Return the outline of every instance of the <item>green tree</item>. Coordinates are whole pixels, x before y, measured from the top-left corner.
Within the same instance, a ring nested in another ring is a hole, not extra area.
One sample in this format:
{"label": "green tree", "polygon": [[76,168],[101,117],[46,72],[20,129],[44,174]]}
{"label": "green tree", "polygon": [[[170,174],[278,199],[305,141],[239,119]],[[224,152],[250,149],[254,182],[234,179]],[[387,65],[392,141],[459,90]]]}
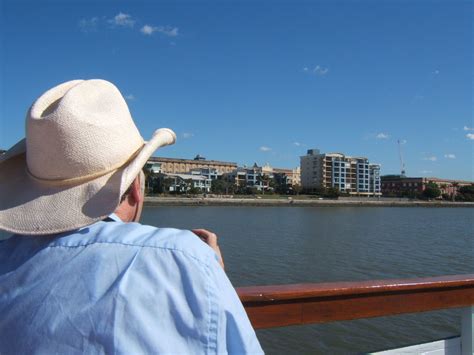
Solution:
{"label": "green tree", "polygon": [[[262,194],[269,190],[270,186],[270,176],[269,176],[266,174],[262,174],[257,176],[257,182],[261,187]],[[267,187],[268,185],[268,189]]]}
{"label": "green tree", "polygon": [[288,179],[286,175],[285,174],[275,173],[272,180],[270,180],[270,187],[273,187],[274,191],[279,194],[289,194],[293,192],[293,189],[292,189],[290,184],[288,184]]}
{"label": "green tree", "polygon": [[458,200],[463,201],[474,201],[474,184],[471,185],[463,186],[459,188],[459,193],[457,197]]}
{"label": "green tree", "polygon": [[187,192],[188,193],[192,195],[194,195],[202,193],[202,190],[199,188],[192,185],[191,186]]}
{"label": "green tree", "polygon": [[215,194],[233,194],[235,189],[235,188],[234,184],[229,182],[222,179],[215,179],[217,180],[212,180],[211,185],[211,192]]}
{"label": "green tree", "polygon": [[456,196],[459,192],[458,186],[459,188],[459,183],[457,182],[453,182],[452,187],[453,185],[454,190],[452,194],[451,195],[451,200],[455,202]]}
{"label": "green tree", "polygon": [[338,199],[341,194],[341,193],[338,188],[330,187],[331,188],[327,188],[324,194],[324,197]]}
{"label": "green tree", "polygon": [[431,182],[426,185],[422,195],[423,195],[424,198],[429,199],[434,199],[440,196],[441,195],[441,191],[438,186],[438,185],[432,182]]}

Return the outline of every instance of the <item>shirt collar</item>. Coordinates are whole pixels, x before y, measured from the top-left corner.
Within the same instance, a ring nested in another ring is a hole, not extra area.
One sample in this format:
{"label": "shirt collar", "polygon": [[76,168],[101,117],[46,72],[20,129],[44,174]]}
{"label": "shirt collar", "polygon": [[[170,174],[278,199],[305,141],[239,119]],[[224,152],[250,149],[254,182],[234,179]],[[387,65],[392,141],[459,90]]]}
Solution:
{"label": "shirt collar", "polygon": [[124,222],[114,213],[113,213],[108,216],[108,217],[112,219],[117,222]]}

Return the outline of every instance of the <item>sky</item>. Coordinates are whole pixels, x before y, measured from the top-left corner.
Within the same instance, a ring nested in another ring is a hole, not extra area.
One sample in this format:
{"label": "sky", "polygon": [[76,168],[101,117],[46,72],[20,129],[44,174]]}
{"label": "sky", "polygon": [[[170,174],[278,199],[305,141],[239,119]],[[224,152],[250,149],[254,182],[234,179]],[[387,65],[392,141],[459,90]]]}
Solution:
{"label": "sky", "polygon": [[234,162],[240,165],[269,164],[274,167],[291,168],[299,166],[299,157],[309,149],[318,148],[322,153],[341,152],[351,156],[366,156],[371,163],[380,163],[382,175],[400,173],[399,141],[408,176],[430,176],[474,181],[473,60],[473,1],[384,1],[248,1],[178,1],[88,1],[0,0],[0,149],[7,149],[24,137],[24,121],[28,107],[46,90],[67,80],[100,78],[114,82],[126,99],[133,117],[145,140],[158,128],[169,127],[178,134],[176,145],[158,150],[156,156],[191,159],[198,154],[208,159]]}

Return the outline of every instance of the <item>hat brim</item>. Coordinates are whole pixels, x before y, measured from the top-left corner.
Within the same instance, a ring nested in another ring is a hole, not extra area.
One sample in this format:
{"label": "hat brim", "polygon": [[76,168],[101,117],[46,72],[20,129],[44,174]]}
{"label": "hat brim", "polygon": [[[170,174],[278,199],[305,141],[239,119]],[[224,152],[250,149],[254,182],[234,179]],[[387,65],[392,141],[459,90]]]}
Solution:
{"label": "hat brim", "polygon": [[134,180],[153,153],[160,147],[174,143],[176,139],[175,133],[169,129],[163,128],[156,131],[151,138],[139,151],[132,160],[120,168],[92,180],[71,185],[45,182],[33,178],[28,174],[26,166],[26,147],[23,139],[2,156],[0,167],[0,229],[17,234],[40,235],[54,234],[75,229],[89,225],[104,218],[112,213],[119,205],[121,196]]}

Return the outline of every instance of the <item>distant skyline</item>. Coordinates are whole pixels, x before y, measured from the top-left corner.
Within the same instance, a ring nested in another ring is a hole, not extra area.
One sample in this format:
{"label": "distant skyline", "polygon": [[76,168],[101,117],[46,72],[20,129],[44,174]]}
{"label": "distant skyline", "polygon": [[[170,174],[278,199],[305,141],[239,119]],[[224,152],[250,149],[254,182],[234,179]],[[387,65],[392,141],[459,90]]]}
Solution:
{"label": "distant skyline", "polygon": [[473,3],[469,1],[402,0],[398,1],[140,1],[53,1],[2,0],[0,4],[0,149],[7,149],[24,136],[24,117],[31,103],[46,90],[66,80],[100,78],[112,81],[120,89],[144,138],[148,139],[156,128],[170,127],[179,135],[176,145],[156,151],[156,156],[191,159],[198,154],[211,160],[232,161],[240,165],[269,164],[275,167],[292,168],[299,166],[299,159],[308,149],[317,148],[323,153],[340,152],[352,156],[365,156],[373,163],[380,163],[382,175],[400,173],[397,141],[401,140],[407,175],[474,180],[473,57],[472,39]]}

